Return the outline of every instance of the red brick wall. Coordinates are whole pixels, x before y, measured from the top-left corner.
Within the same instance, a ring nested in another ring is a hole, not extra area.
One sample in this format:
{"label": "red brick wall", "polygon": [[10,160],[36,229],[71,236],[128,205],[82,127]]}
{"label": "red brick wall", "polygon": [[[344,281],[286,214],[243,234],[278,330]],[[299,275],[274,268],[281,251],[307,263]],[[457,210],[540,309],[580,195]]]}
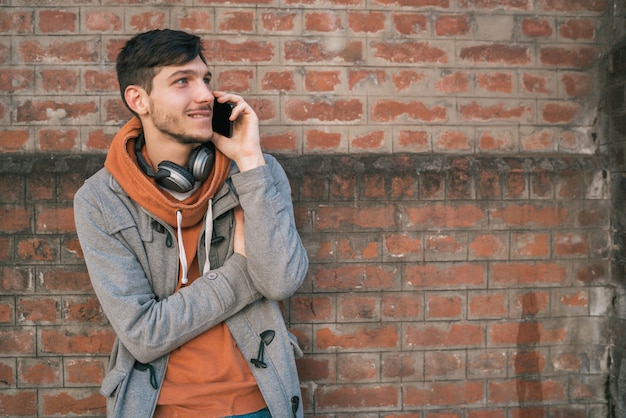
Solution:
{"label": "red brick wall", "polygon": [[72,195],[85,178],[100,167],[112,136],[129,115],[119,100],[113,63],[119,47],[133,33],[157,27],[183,28],[202,35],[215,75],[215,87],[244,94],[260,115],[263,148],[279,156],[291,178],[298,226],[311,258],[311,271],[302,289],[285,306],[285,312],[307,355],[298,362],[308,416],[323,417],[449,418],[608,417],[619,397],[620,368],[609,370],[626,346],[612,348],[622,316],[611,302],[621,300],[611,231],[615,183],[623,168],[622,146],[609,147],[611,131],[596,120],[602,109],[605,63],[601,58],[613,40],[624,36],[623,11],[609,0],[310,0],[172,1],[159,4],[108,1],[95,3],[68,0],[60,2],[13,2],[0,10],[0,109],[0,416],[96,416],[104,414],[104,401],[98,393],[113,335],[93,295],[74,230],[71,207]]}

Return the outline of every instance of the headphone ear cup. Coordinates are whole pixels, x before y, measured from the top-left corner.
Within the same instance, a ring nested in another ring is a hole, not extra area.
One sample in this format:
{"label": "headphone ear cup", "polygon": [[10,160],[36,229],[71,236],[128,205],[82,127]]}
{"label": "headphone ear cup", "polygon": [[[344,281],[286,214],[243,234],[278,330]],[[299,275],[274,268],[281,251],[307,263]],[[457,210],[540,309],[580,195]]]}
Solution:
{"label": "headphone ear cup", "polygon": [[208,178],[213,168],[215,160],[215,154],[213,148],[206,146],[199,146],[191,152],[188,164],[189,170],[197,181],[203,181]]}
{"label": "headphone ear cup", "polygon": [[182,167],[170,161],[165,160],[160,163],[158,167],[158,171],[154,176],[157,182],[164,187],[171,190],[182,193],[186,193],[193,189],[195,182],[194,175]]}

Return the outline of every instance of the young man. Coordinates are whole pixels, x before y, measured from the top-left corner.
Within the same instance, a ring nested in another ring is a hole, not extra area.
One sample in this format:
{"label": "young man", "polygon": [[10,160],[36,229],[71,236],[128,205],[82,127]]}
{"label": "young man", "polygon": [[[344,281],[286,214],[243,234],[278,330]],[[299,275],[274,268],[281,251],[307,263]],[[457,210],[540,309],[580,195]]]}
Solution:
{"label": "young man", "polygon": [[[77,231],[92,284],[117,337],[101,392],[107,397],[108,417],[219,417],[243,415],[247,417],[302,417],[302,404],[293,351],[300,353],[294,338],[287,331],[278,302],[290,296],[300,287],[308,268],[308,259],[295,227],[288,179],[275,158],[261,153],[257,115],[240,96],[210,90],[211,75],[202,53],[200,38],[180,31],[157,30],[140,34],[128,41],[118,56],[117,71],[123,101],[135,116],[114,137],[103,169],[87,180],[75,196],[74,206]],[[212,111],[215,101],[233,103],[234,132],[230,139],[212,131]]]}

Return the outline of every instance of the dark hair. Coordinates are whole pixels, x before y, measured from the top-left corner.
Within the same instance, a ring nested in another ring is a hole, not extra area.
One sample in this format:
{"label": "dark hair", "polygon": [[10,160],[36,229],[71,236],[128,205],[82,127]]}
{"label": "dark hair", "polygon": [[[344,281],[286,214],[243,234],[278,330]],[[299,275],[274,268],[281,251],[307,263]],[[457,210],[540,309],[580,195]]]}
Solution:
{"label": "dark hair", "polygon": [[191,61],[199,56],[206,65],[206,61],[202,53],[202,42],[200,37],[182,31],[166,29],[156,29],[136,35],[127,42],[118,55],[116,65],[117,76],[123,102],[128,106],[124,97],[126,88],[130,85],[136,85],[142,87],[149,95],[151,91],[153,78],[162,66],[181,65]]}

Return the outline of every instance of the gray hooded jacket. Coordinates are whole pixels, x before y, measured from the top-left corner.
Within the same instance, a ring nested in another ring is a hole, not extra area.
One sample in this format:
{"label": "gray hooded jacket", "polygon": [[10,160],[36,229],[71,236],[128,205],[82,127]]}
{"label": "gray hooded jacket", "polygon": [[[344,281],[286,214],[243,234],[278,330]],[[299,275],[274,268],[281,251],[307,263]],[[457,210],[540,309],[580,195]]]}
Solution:
{"label": "gray hooded jacket", "polygon": [[[108,417],[152,417],[170,352],[213,326],[225,321],[245,359],[256,359],[262,341],[259,334],[272,329],[276,336],[264,349],[264,368],[249,364],[272,415],[277,418],[302,417],[303,410],[294,354],[302,354],[294,338],[287,330],[278,302],[293,295],[301,284],[308,270],[308,259],[295,226],[289,183],[284,171],[273,157],[265,155],[267,164],[240,174],[234,166],[227,181],[214,198],[212,207],[213,229],[208,257],[212,269],[189,285],[175,292],[180,268],[176,230],[147,212],[128,196],[109,172],[103,168],[84,183],[74,198],[75,223],[91,281],[105,313],[117,336],[111,356],[109,368],[100,391],[107,399]],[[233,208],[240,204],[245,215],[246,257],[233,252]],[[205,239],[201,237],[197,245],[201,272],[204,266]]]}

